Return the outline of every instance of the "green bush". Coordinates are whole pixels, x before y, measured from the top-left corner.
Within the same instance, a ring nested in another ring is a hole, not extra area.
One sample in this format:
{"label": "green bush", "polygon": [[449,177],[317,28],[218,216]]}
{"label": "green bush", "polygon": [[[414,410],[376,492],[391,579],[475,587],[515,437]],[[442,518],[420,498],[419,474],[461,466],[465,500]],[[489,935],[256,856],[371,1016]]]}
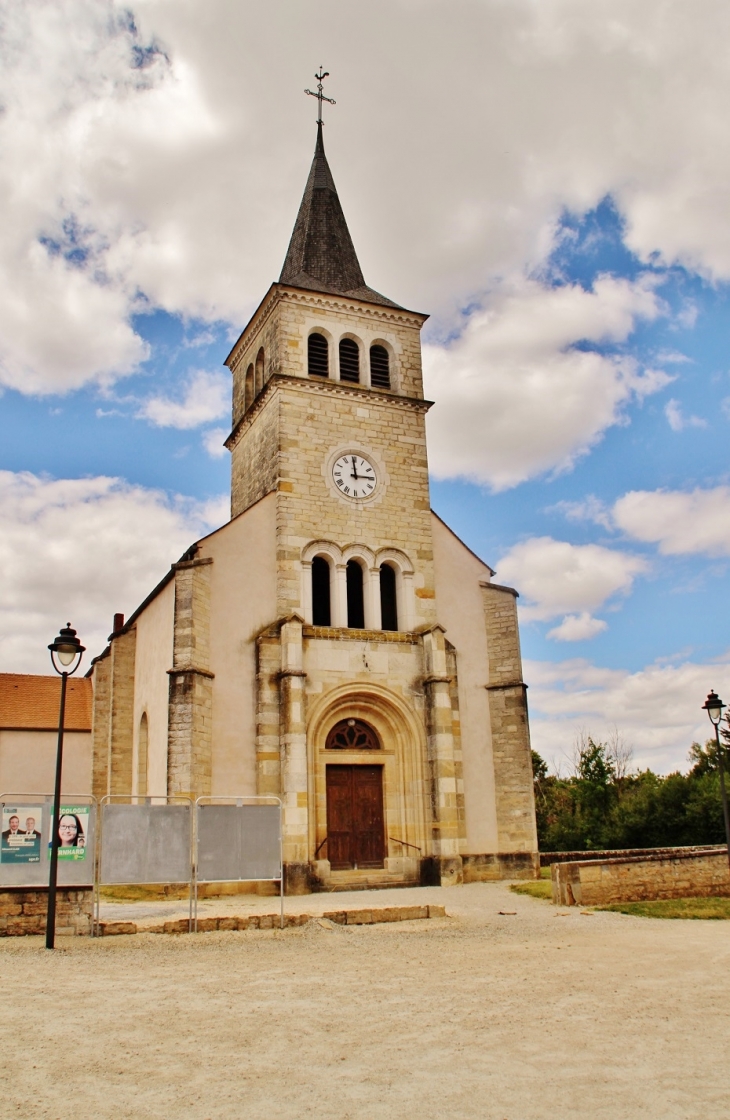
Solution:
{"label": "green bush", "polygon": [[539,846],[542,851],[584,851],[608,849],[664,847],[723,843],[725,839],[715,743],[693,744],[689,756],[693,768],[685,775],[677,772],[662,777],[648,770],[631,774],[619,774],[607,747],[588,738],[578,753],[574,774],[566,779],[550,774],[543,759],[533,750],[533,771]]}

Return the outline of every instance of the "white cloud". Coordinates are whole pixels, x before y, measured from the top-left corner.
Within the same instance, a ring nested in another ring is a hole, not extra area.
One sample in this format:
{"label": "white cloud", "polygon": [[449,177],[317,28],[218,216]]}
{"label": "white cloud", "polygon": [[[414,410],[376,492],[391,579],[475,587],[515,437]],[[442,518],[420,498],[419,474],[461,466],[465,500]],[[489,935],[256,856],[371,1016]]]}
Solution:
{"label": "white cloud", "polygon": [[515,587],[525,599],[525,605],[519,609],[522,620],[546,621],[565,615],[560,625],[549,632],[548,636],[560,641],[586,640],[606,629],[606,622],[592,617],[592,612],[599,608],[614,596],[629,594],[636,576],[646,571],[648,566],[642,558],[593,544],[577,545],[547,537],[530,539],[514,546],[497,564],[497,579]]}
{"label": "white cloud", "polygon": [[526,278],[503,285],[489,297],[488,306],[471,314],[459,339],[447,346],[427,346],[424,350],[425,392],[438,403],[429,415],[430,465],[436,477],[463,477],[490,484],[496,490],[507,488],[548,470],[567,469],[599,439],[607,427],[623,421],[627,404],[659,389],[671,379],[661,371],[640,371],[633,359],[578,347],[577,343],[614,343],[626,340],[639,318],[653,319],[663,310],[653,288],[656,280],[642,276],[636,283],[602,276],[588,292],[578,285],[548,287]]}
{"label": "white cloud", "polygon": [[657,544],[660,552],[667,555],[690,554],[704,554],[711,556],[730,556],[730,486],[719,486],[711,489],[697,488],[690,492],[658,490],[654,491],[633,491],[626,494],[615,503],[612,513],[616,526],[635,539]]}
{"label": "white cloud", "polygon": [[686,427],[703,428],[707,428],[707,421],[699,417],[691,415],[686,417],[682,411],[680,403],[676,399],[672,398],[666,403],[664,411],[668,422],[671,429],[676,432],[682,432]]}
{"label": "white cloud", "polygon": [[204,432],[201,437],[204,448],[208,455],[213,458],[221,458],[225,456],[227,450],[223,442],[229,434],[228,430],[224,428],[213,428]]}
{"label": "white cloud", "polygon": [[555,663],[531,661],[525,663],[525,678],[529,685],[532,746],[545,758],[565,772],[576,735],[582,730],[604,742],[615,727],[634,748],[633,764],[639,767],[650,767],[661,773],[687,768],[687,754],[692,741],[704,742],[712,736],[710,723],[701,707],[709,690],[714,687],[724,698],[730,693],[730,660],[729,656],[717,662],[699,664],[686,661],[675,665],[653,664],[637,671],[600,668],[581,658]]}
{"label": "white cloud", "polygon": [[0,571],[0,668],[4,671],[50,672],[46,648],[60,626],[71,620],[88,651],[84,664],[103,649],[115,611],[129,615],[194,540],[227,520],[227,501],[223,498],[201,503],[128,484],[115,478],[50,479],[27,473],[0,472]]}
{"label": "white cloud", "polygon": [[547,637],[554,640],[568,642],[589,640],[607,629],[607,623],[603,620],[592,617],[587,611],[577,615],[567,615],[559,625],[548,631]]}
{"label": "white cloud", "polygon": [[[0,234],[0,281],[6,294],[0,313],[0,382],[37,394],[128,373],[145,355],[129,321],[132,310],[160,307],[175,314],[241,322],[279,271],[314,143],[310,100],[301,91],[312,80],[308,57],[332,58],[331,93],[339,103],[328,115],[327,143],[343,202],[368,281],[406,305],[432,310],[446,318],[500,276],[517,275],[546,259],[563,208],[581,213],[611,193],[625,219],[626,241],[642,258],[677,261],[717,278],[730,277],[730,227],[725,219],[730,162],[724,108],[730,96],[730,62],[714,45],[729,38],[730,11],[716,0],[669,5],[662,0],[544,0],[423,2],[429,18],[413,22],[413,0],[371,0],[366,21],[356,7],[320,0],[316,18],[297,0],[261,6],[213,0],[204,8],[171,0],[37,0],[32,5],[0,0],[3,41],[0,47],[0,203],[6,219]],[[579,386],[594,377],[600,391],[581,442],[570,429],[526,464],[508,465],[507,480],[569,460],[604,428],[622,402],[630,368],[614,372],[593,355],[572,355]],[[370,88],[375,66],[389,113],[374,111]],[[495,468],[472,453],[461,467],[491,479]],[[541,366],[561,391],[569,373],[563,362]],[[254,51],[241,66],[240,44],[276,41],[277,51]],[[449,73],[449,98],[443,95],[443,72]]]}
{"label": "white cloud", "polygon": [[584,499],[578,502],[562,501],[549,508],[547,512],[555,511],[563,514],[567,519],[575,521],[591,521],[609,530],[614,528],[609,509],[603,501],[594,495],[589,495]]}
{"label": "white cloud", "polygon": [[147,419],[157,427],[171,427],[179,429],[190,429],[220,418],[230,411],[230,377],[220,373],[214,373],[203,370],[191,372],[187,379],[182,400],[174,400],[168,397],[159,396],[150,398],[142,404],[137,414],[138,418]]}

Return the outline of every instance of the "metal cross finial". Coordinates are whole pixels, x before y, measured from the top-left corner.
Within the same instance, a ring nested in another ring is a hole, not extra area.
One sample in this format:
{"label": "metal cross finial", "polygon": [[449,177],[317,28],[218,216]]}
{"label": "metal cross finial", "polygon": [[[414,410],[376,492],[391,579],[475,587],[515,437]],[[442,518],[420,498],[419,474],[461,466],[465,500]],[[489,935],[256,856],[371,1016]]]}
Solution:
{"label": "metal cross finial", "polygon": [[322,114],[322,103],[325,101],[333,105],[337,104],[335,100],[325,96],[323,93],[323,80],[330,75],[328,72],[324,72],[322,66],[320,66],[320,72],[314,75],[318,82],[317,92],[305,89],[305,94],[318,98],[318,124],[323,125]]}

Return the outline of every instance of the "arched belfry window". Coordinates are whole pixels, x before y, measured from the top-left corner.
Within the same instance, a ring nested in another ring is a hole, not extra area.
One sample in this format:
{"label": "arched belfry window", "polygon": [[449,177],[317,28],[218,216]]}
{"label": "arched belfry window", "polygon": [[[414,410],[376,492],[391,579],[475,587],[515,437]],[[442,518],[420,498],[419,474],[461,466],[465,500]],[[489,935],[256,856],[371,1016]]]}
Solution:
{"label": "arched belfry window", "polygon": [[383,345],[376,344],[370,347],[370,362],[371,386],[375,388],[382,388],[389,389],[391,386],[390,375],[390,364],[388,351]]}
{"label": "arched belfry window", "polygon": [[351,718],[339,721],[329,732],[325,742],[325,749],[376,750],[382,749],[377,735],[372,728],[361,720]]}
{"label": "arched belfry window", "polygon": [[324,556],[316,556],[312,562],[311,574],[312,578],[312,620],[314,626],[331,626],[331,597],[330,564]]}
{"label": "arched belfry window", "polygon": [[308,372],[310,376],[329,377],[328,350],[328,343],[326,338],[322,335],[318,333],[309,334],[308,341]]}
{"label": "arched belfry window", "polygon": [[245,377],[244,410],[247,410],[253,402],[255,393],[254,392],[254,368],[253,364],[249,364]]}
{"label": "arched belfry window", "polygon": [[388,631],[398,631],[398,624],[396,573],[394,567],[387,563],[383,563],[380,568],[380,590],[382,629]]}
{"label": "arched belfry window", "polygon": [[364,629],[365,624],[364,617],[364,603],[363,570],[361,565],[355,559],[347,562],[346,571],[347,611],[347,624],[349,628]]}
{"label": "arched belfry window", "polygon": [[343,338],[339,344],[340,381],[358,383],[360,379],[360,356],[359,347],[353,339],[347,338]]}
{"label": "arched belfry window", "polygon": [[265,354],[262,347],[257,354],[255,369],[255,390],[256,396],[262,390],[264,383]]}

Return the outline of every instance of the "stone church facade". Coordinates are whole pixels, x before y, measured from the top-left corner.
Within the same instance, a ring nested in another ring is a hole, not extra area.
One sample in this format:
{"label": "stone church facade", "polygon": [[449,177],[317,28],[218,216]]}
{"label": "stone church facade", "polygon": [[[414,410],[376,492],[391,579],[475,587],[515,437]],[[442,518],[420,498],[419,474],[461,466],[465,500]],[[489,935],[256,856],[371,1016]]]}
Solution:
{"label": "stone church facade", "polygon": [[538,864],[527,712],[514,591],[491,582],[493,573],[430,509],[420,338],[426,316],[402,308],[365,285],[330,172],[319,126],[314,160],[280,280],[272,285],[226,360],[233,379],[231,521],[191,547],[126,623],[118,615],[108,647],[93,663],[93,792],[97,795],[276,795],[283,801],[284,855],[288,892],[410,882],[448,883],[536,874]]}

